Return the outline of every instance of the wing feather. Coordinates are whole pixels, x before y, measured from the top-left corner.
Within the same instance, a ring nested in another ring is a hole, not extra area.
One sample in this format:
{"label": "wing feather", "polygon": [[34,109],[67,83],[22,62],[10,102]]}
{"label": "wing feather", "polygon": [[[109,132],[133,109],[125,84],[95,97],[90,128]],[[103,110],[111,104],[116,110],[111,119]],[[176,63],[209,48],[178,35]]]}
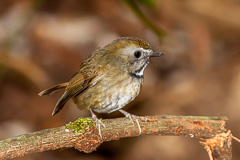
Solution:
{"label": "wing feather", "polygon": [[60,84],[59,84],[55,86],[45,90],[41,91],[38,95],[40,96],[47,95],[51,95],[61,90],[63,90],[67,87],[68,83],[68,82]]}
{"label": "wing feather", "polygon": [[94,86],[101,78],[105,75],[103,71],[99,70],[99,72],[89,71],[91,72],[83,73],[79,72],[70,80],[68,85],[64,93],[58,101],[53,111],[52,115],[56,115],[64,106],[66,103],[70,98],[78,96],[90,87]]}

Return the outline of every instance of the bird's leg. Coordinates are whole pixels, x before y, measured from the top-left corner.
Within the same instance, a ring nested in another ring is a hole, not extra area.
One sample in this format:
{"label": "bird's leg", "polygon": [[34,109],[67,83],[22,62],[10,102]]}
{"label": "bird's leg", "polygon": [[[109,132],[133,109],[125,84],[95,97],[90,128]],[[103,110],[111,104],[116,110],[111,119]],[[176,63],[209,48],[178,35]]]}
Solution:
{"label": "bird's leg", "polygon": [[141,128],[139,123],[138,118],[142,118],[141,117],[134,115],[131,114],[121,109],[119,110],[123,115],[124,113],[125,117],[129,118],[131,121],[133,125],[134,125],[133,119],[134,120],[135,120],[137,124],[139,131],[139,136],[141,133]]}
{"label": "bird's leg", "polygon": [[106,127],[97,117],[93,112],[90,108],[90,110],[93,120],[96,122],[96,128],[97,128],[99,132],[99,136],[101,137],[102,140],[101,130],[101,126],[100,128],[101,124],[105,129]]}

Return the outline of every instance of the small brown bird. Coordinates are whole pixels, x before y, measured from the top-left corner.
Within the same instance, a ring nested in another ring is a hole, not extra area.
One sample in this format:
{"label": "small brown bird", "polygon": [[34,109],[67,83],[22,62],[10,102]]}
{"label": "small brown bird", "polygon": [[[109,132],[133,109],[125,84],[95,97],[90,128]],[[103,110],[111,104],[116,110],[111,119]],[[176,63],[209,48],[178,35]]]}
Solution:
{"label": "small brown bird", "polygon": [[113,42],[93,52],[93,54],[81,64],[79,71],[75,74],[69,82],[63,83],[43,91],[39,93],[40,96],[45,95],[50,95],[60,90],[64,90],[64,93],[58,101],[53,111],[52,115],[56,115],[64,106],[67,101],[72,98],[79,109],[90,110],[93,119],[94,119],[99,130],[99,135],[101,136],[100,124],[104,125],[96,116],[93,112],[104,113],[110,113],[118,110],[133,121],[132,119],[136,120],[139,130],[139,134],[141,134],[141,129],[136,116],[133,115],[121,109],[138,95],[143,82],[143,72],[151,57],[158,57],[163,55],[163,53],[153,52],[149,44],[139,38],[129,37],[124,37],[113,41]]}

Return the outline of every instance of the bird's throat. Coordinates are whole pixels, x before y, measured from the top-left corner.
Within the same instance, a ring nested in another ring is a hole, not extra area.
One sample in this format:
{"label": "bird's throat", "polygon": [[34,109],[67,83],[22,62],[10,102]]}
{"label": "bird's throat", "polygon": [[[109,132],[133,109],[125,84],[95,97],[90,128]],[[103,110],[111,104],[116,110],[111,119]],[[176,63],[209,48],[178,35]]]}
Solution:
{"label": "bird's throat", "polygon": [[144,70],[149,62],[150,61],[146,61],[146,63],[144,63],[144,65],[139,69],[132,73],[130,73],[130,75],[136,78],[141,79],[144,77],[143,74]]}

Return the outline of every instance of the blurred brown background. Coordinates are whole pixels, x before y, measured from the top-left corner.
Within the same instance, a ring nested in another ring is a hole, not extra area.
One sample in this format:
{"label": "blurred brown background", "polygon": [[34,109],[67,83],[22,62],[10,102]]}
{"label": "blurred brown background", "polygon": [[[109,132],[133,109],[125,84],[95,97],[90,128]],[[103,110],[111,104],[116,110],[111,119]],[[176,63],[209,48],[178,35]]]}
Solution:
{"label": "blurred brown background", "polygon": [[[137,99],[128,105],[124,109],[133,114],[140,115],[158,115],[162,114],[181,115],[218,116],[227,116],[229,120],[227,126],[236,137],[240,137],[239,119],[240,106],[240,0],[181,0],[139,0],[138,3],[144,14],[152,23],[166,31],[166,37],[160,38],[145,25],[141,21],[124,1],[107,0],[103,1],[95,0],[88,1],[82,0],[53,0],[49,1],[41,0],[0,0],[0,136],[0,140],[21,134],[63,125],[80,117],[91,116],[88,112],[78,110],[72,101],[68,102],[62,112],[53,118],[51,114],[60,94],[42,98],[37,95],[40,91],[56,84],[68,81],[77,70],[83,60],[87,57],[97,48],[110,42],[118,37],[127,36],[139,37],[150,43],[153,49],[164,52],[165,56],[158,59],[153,59],[145,71],[145,80],[143,88]],[[120,160],[124,159],[153,160],[161,159],[172,160],[181,160],[192,159],[199,160],[208,159],[207,153],[196,139],[180,137],[141,136],[136,138],[128,138],[102,144],[97,151],[90,154],[81,153],[73,149],[50,151],[30,155],[17,159],[26,160],[50,159],[63,160],[68,159],[77,160],[92,159],[96,160],[111,159]],[[240,159],[240,144],[233,141],[233,159]],[[97,116],[104,118],[113,118],[123,116],[118,112],[110,114],[102,114]]]}

